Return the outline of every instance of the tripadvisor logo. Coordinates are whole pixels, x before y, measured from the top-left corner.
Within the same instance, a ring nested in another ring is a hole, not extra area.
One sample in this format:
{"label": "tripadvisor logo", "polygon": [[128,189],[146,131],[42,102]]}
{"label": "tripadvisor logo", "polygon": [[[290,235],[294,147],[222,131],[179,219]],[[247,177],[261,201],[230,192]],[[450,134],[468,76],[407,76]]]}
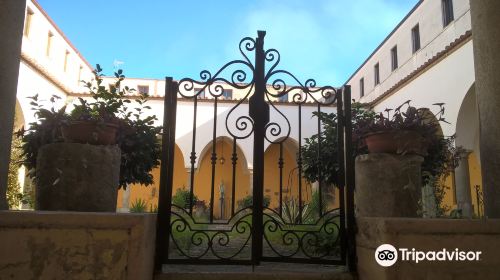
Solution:
{"label": "tripadvisor logo", "polygon": [[401,248],[397,249],[393,246],[389,244],[382,244],[375,250],[375,259],[378,264],[384,267],[388,267],[394,265],[399,258],[402,261],[408,261],[418,263],[422,261],[479,261],[480,259],[481,251],[463,251],[456,248],[453,250],[448,250],[444,248],[442,250],[434,251],[420,251],[415,249]]}

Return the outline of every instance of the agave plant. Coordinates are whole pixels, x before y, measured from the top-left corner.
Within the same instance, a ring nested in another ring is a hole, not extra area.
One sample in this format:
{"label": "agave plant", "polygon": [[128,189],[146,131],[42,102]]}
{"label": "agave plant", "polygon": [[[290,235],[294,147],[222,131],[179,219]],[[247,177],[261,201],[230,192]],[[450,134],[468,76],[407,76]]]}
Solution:
{"label": "agave plant", "polygon": [[140,198],[137,198],[132,204],[130,208],[130,212],[133,213],[143,213],[147,212],[147,202],[144,200]]}
{"label": "agave plant", "polygon": [[284,201],[282,205],[282,217],[284,222],[288,224],[310,223],[313,220],[311,208],[310,208],[308,203],[303,203],[301,210],[298,199],[291,198]]}

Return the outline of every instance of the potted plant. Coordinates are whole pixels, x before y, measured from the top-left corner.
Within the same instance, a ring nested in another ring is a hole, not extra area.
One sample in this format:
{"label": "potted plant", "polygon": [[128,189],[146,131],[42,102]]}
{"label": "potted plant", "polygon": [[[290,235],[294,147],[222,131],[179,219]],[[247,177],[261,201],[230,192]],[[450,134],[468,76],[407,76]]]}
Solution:
{"label": "potted plant", "polygon": [[432,114],[427,108],[415,108],[410,105],[410,101],[407,101],[395,109],[385,109],[385,113],[380,113],[369,119],[365,119],[357,123],[355,132],[363,141],[370,153],[416,154],[426,156],[429,145],[440,137],[439,133],[440,129],[439,122],[445,120],[442,116],[444,108],[442,103],[436,104],[441,108],[437,114]]}
{"label": "potted plant", "polygon": [[[422,153],[418,148],[425,145],[426,151],[422,165],[422,181],[424,185],[429,184],[434,187],[438,207],[443,197],[444,179],[457,165],[457,158],[464,148],[454,146],[454,136],[448,137],[440,136],[438,122],[447,122],[443,117],[444,107],[442,103],[435,103],[439,108],[438,112],[434,114],[422,108],[418,109],[411,107],[409,102],[405,102],[402,106],[398,107],[393,115],[388,115],[392,110],[386,110],[384,115],[377,114],[365,108],[359,103],[352,103],[352,119],[353,137],[354,145],[353,156],[369,153],[366,143],[367,138],[377,132],[396,133],[401,130],[409,130],[408,134],[403,133],[396,141],[393,136],[386,141],[393,142],[390,152],[411,153],[415,151]],[[335,113],[314,113],[315,116],[320,117],[323,125],[321,137],[321,150],[318,154],[318,135],[305,139],[305,144],[302,148],[303,168],[303,175],[306,180],[311,183],[322,180],[324,188],[329,185],[337,186],[339,181],[337,171],[340,167],[337,152],[337,118]],[[415,138],[423,142],[416,145],[410,143],[406,145],[400,144],[408,141],[405,137],[411,133],[416,133]],[[322,174],[320,179],[317,175]],[[314,209],[313,213],[318,211]]]}
{"label": "potted plant", "polygon": [[[159,165],[160,145],[158,138],[161,128],[154,126],[155,116],[143,116],[144,110],[150,108],[145,105],[148,95],[140,94],[134,101],[138,104],[132,111],[126,106],[132,102],[134,90],[120,86],[125,76],[121,69],[115,73],[115,84],[108,89],[103,85],[102,70],[98,64],[94,72],[94,80],[90,82],[83,81],[93,101],[88,101],[80,97],[77,104],[68,112],[66,105],[56,110],[55,105],[58,96],[51,97],[52,108],[46,109],[41,105],[38,95],[31,97],[31,106],[38,120],[30,124],[29,130],[20,129],[17,134],[22,138],[22,148],[25,159],[24,164],[30,170],[28,175],[35,179],[36,190],[37,209],[44,210],[109,211],[114,211],[116,207],[116,194],[119,187],[126,188],[128,184],[141,184],[148,185],[153,183],[153,178],[150,173],[153,168]],[[58,153],[59,158],[52,158],[52,154],[45,152],[50,147],[54,152],[61,148],[67,149],[67,153]],[[109,157],[114,157],[113,162],[118,172],[108,172],[99,169],[109,168]],[[93,154],[84,155],[79,149],[93,151]],[[114,177],[103,185],[102,177]],[[85,200],[94,201],[94,205],[86,205]],[[70,170],[69,166],[79,170]],[[95,178],[96,184],[91,184]],[[97,197],[99,196],[107,197],[107,199]],[[73,143],[67,145],[61,143]]]}
{"label": "potted plant", "polygon": [[95,82],[87,82],[83,81],[91,96],[95,102],[88,102],[82,98],[78,98],[80,104],[75,104],[68,120],[62,126],[62,135],[65,142],[76,143],[88,143],[98,145],[112,145],[117,143],[116,134],[120,125],[127,117],[126,107],[124,105],[132,102],[124,96],[135,91],[126,87],[121,88],[121,83],[125,77],[122,72],[122,70],[118,70],[115,74],[116,79],[114,84],[107,88],[103,85],[102,74],[102,69],[99,64],[93,72],[95,78]]}

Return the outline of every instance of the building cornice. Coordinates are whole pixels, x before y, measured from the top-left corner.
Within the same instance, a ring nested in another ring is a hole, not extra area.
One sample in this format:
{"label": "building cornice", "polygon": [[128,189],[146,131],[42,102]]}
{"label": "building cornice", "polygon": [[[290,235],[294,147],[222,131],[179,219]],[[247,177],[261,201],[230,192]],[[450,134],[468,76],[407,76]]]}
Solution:
{"label": "building cornice", "polygon": [[406,15],[396,26],[384,39],[377,47],[368,57],[354,72],[346,81],[345,84],[346,84],[359,72],[382,47],[392,36],[407,19],[413,14],[424,1],[425,0],[419,0],[419,2],[413,7],[411,11],[406,14]]}
{"label": "building cornice", "polygon": [[64,85],[64,83],[58,79],[47,70],[44,66],[39,63],[33,58],[24,52],[21,52],[21,61],[24,62],[33,69],[62,91],[67,95],[68,95],[72,92],[71,89]]}
{"label": "building cornice", "polygon": [[418,68],[402,79],[389,89],[383,93],[371,102],[365,103],[372,108],[380,103],[387,98],[395,93],[431,68],[444,59],[450,55],[472,39],[472,31],[467,31],[467,32],[448,45],[444,49],[428,60]]}
{"label": "building cornice", "polygon": [[[216,103],[225,103],[234,104],[239,103],[242,99],[218,99]],[[272,101],[274,105],[294,106],[298,105],[293,102]],[[91,95],[87,93],[70,93],[67,97],[91,97]],[[204,99],[198,99],[197,102],[200,103],[209,103],[214,104],[214,99],[206,98]],[[157,100],[161,101],[165,100],[163,96],[150,96],[146,99],[151,100]],[[183,102],[192,101],[192,99],[190,98],[178,97],[178,102]],[[317,107],[317,103],[309,102],[306,103],[302,103],[302,106],[313,106]],[[128,95],[123,98],[130,99],[136,99],[139,95]],[[241,101],[242,104],[249,104],[248,99]],[[325,107],[335,107],[333,103],[332,105]]]}
{"label": "building cornice", "polygon": [[54,28],[62,37],[65,41],[80,58],[89,68],[89,69],[93,69],[93,68],[90,64],[66,36],[64,33],[52,19],[41,6],[36,0],[30,0],[41,12],[44,16]]}

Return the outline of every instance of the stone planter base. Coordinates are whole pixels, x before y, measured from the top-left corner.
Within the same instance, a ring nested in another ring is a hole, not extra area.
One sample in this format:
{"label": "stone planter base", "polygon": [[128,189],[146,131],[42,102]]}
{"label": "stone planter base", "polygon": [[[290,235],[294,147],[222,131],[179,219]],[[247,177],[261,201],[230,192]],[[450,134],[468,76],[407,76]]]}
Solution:
{"label": "stone planter base", "polygon": [[[500,219],[481,220],[439,219],[391,218],[357,218],[358,231],[356,237],[357,264],[359,279],[396,280],[404,279],[431,280],[445,279],[450,280],[468,280],[475,279],[488,280],[499,279],[500,255]],[[446,250],[451,251],[455,250],[481,252],[479,260],[450,261],[446,260],[438,261],[424,260],[417,263],[413,260],[403,259],[400,248],[425,252]],[[398,258],[396,263],[389,267],[382,267],[375,261],[375,251],[381,244],[392,244],[398,251]]]}
{"label": "stone planter base", "polygon": [[361,155],[356,158],[355,166],[356,170],[355,206],[355,212],[357,217],[421,217],[421,208],[420,204],[421,196],[421,164],[423,161],[423,157],[415,155],[400,155],[380,153],[376,154],[371,154]]}
{"label": "stone planter base", "polygon": [[93,212],[115,212],[116,208],[120,169],[121,150],[116,146],[99,146],[86,144],[68,143],[54,143],[42,147],[39,151],[37,160],[36,187],[36,202],[35,209],[40,210],[59,210]]}

